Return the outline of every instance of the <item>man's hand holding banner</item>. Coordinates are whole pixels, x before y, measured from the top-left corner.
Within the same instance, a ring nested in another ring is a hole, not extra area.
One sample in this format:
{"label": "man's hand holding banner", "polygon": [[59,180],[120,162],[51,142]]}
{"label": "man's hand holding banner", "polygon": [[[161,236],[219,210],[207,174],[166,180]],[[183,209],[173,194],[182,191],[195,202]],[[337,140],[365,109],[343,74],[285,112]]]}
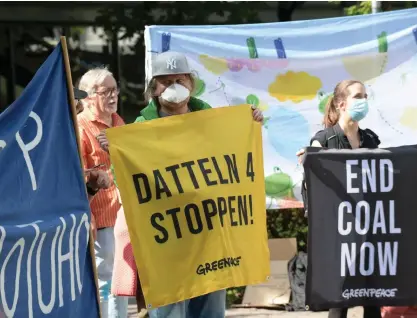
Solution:
{"label": "man's hand holding banner", "polygon": [[261,125],[252,120],[252,109],[246,105],[214,109],[164,118],[110,129],[107,133],[110,145],[110,152],[122,199],[143,291],[149,308],[154,308],[229,287],[256,284],[266,280],[269,273],[269,252],[267,243]]}

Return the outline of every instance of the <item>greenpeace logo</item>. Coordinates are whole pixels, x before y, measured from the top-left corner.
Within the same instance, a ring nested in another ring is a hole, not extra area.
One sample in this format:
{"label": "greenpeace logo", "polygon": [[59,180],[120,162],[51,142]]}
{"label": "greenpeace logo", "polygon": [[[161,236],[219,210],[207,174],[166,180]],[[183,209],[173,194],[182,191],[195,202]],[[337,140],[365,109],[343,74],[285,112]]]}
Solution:
{"label": "greenpeace logo", "polygon": [[396,297],[396,293],[398,290],[397,288],[391,289],[367,289],[361,288],[363,289],[347,289],[343,291],[342,296],[344,299],[359,298],[391,298]]}
{"label": "greenpeace logo", "polygon": [[210,272],[214,272],[222,269],[232,267],[236,267],[240,266],[240,264],[241,256],[235,257],[237,258],[231,257],[224,258],[217,260],[213,261],[210,263],[200,264],[197,268],[196,273],[199,275],[205,275]]}

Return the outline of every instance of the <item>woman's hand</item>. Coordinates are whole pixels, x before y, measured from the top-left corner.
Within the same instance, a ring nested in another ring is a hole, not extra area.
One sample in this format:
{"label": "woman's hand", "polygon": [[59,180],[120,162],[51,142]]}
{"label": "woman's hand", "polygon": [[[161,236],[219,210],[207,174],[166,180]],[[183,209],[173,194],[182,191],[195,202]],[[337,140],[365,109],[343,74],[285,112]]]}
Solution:
{"label": "woman's hand", "polygon": [[96,137],[100,145],[100,146],[104,151],[109,152],[108,148],[109,146],[109,144],[104,130],[102,131],[101,131],[99,135]]}
{"label": "woman's hand", "polygon": [[305,148],[303,148],[299,150],[296,154],[296,155],[298,158],[299,165],[300,164],[302,164],[303,155],[305,154]]}
{"label": "woman's hand", "polygon": [[253,111],[252,113],[253,119],[257,122],[261,122],[265,119],[264,118],[262,111],[254,106],[251,107]]}
{"label": "woman's hand", "polygon": [[[307,149],[303,148],[296,153],[296,155],[298,158],[299,164],[302,164],[302,160],[304,155]],[[322,146],[319,141],[315,140],[313,140],[312,144],[311,142],[311,147],[322,147]]]}

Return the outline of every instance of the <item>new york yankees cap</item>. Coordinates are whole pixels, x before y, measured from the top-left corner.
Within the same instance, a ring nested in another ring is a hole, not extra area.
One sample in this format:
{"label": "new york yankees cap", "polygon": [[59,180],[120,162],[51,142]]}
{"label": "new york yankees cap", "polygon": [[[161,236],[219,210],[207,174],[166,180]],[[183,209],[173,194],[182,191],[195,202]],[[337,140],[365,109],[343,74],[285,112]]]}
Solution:
{"label": "new york yankees cap", "polygon": [[186,56],[182,54],[177,52],[167,51],[168,52],[161,53],[156,56],[152,63],[152,77],[167,75],[182,74],[190,74],[191,72]]}

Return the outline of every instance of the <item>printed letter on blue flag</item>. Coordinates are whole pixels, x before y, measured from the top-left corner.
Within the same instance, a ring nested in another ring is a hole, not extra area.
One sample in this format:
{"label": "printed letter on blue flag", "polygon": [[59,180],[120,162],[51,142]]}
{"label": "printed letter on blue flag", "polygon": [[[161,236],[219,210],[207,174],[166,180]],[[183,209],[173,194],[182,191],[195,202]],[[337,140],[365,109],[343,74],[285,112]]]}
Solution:
{"label": "printed letter on blue flag", "polygon": [[24,318],[42,317],[77,318],[98,318],[97,297],[92,264],[88,243],[89,237],[90,211],[79,159],[74,128],[67,96],[66,76],[61,45],[58,45],[35,75],[20,97],[0,115],[0,316]]}

